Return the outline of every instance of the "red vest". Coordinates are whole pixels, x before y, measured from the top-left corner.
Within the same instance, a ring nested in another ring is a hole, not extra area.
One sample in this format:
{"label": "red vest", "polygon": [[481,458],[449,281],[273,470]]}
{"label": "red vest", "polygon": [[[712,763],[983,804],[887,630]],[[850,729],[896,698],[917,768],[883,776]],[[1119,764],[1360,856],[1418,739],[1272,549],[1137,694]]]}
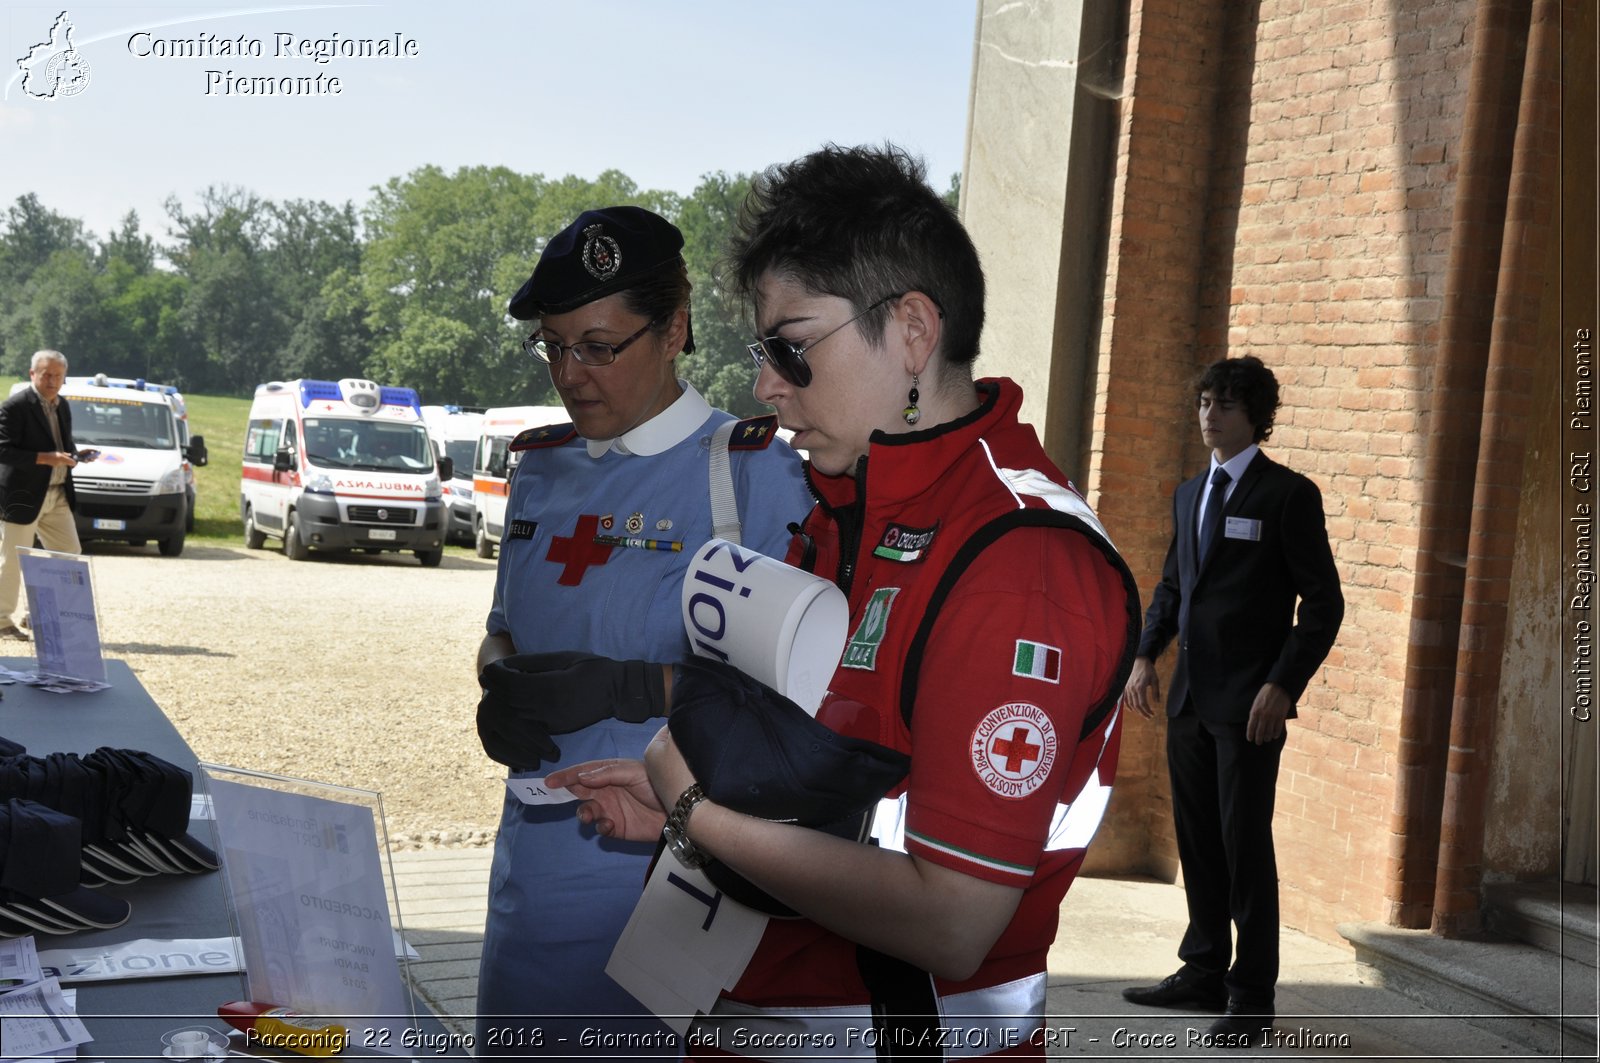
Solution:
{"label": "red vest", "polygon": [[[1073,801],[1099,768],[1100,784],[1109,786],[1120,726],[1114,708],[1138,641],[1139,607],[1135,582],[1091,511],[1045,454],[1032,429],[1016,420],[1022,392],[1004,379],[979,381],[980,408],[966,418],[924,432],[872,436],[870,454],[851,476],[826,477],[807,467],[818,502],[791,548],[788,562],[834,579],[847,593],[851,614],[849,640],[817,718],[837,731],[909,752],[923,655],[941,606],[975,558],[1007,532],[1024,527],[1054,528],[1087,538],[1119,572],[1127,601],[1106,604],[1112,658],[1121,660],[1119,677],[1092,706],[1054,706],[1052,714],[1073,723],[1072,734],[1062,734],[1060,759],[1068,772],[1059,801]],[[1044,858],[1026,879],[1023,904],[975,976],[959,984],[937,980],[901,961],[877,955],[861,961],[859,947],[804,920],[774,920],[724,1010],[746,1024],[754,1018],[742,1005],[769,1008],[851,1007],[868,1004],[918,1010],[939,997],[945,1012],[982,1015],[993,1005],[1001,1017],[1042,1010],[1044,957],[1054,936],[1057,907],[1083,857],[1084,840],[1047,844]],[[874,831],[881,844],[903,850],[903,787],[883,801]],[[966,1054],[983,1055],[1008,1047],[998,1039],[964,1046]]]}

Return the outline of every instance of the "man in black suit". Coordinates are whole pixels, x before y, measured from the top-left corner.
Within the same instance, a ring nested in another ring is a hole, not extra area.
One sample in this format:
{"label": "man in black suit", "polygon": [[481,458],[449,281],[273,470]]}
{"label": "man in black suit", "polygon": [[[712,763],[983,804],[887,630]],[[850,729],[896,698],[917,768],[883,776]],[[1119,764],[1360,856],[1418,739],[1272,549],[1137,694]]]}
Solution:
{"label": "man in black suit", "polygon": [[34,353],[30,366],[30,386],[0,403],[0,638],[27,639],[27,633],[19,626],[17,614],[21,577],[18,548],[33,546],[36,535],[43,548],[73,553],[82,551],[73,518],[75,502],[70,470],[78,461],[71,425],[69,402],[58,397],[67,373],[67,358],[53,349]]}
{"label": "man in black suit", "polygon": [[[1157,985],[1124,989],[1123,998],[1141,1005],[1225,1010],[1208,1031],[1219,1044],[1243,1046],[1265,1037],[1273,1024],[1279,929],[1278,883],[1271,824],[1280,755],[1297,701],[1334,643],[1345,609],[1318,488],[1308,478],[1272,461],[1259,447],[1270,435],[1279,400],[1277,379],[1256,357],[1218,361],[1207,369],[1195,386],[1201,433],[1212,454],[1208,470],[1178,487],[1174,500],[1174,534],[1153,596],[1123,702],[1150,719],[1161,692],[1153,662],[1175,637],[1179,649],[1167,701],[1167,751],[1176,834],[1190,920],[1178,951],[1184,966]],[[1237,950],[1233,949],[1230,923],[1238,927]]]}

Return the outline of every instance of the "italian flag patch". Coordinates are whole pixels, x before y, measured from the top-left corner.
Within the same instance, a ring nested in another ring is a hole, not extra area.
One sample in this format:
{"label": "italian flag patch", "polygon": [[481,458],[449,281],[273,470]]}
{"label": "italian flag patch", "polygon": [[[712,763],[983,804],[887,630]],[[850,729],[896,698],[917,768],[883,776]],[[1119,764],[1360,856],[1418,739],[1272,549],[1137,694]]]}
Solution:
{"label": "italian flag patch", "polygon": [[1059,648],[1040,643],[1017,639],[1013,671],[1014,675],[1037,679],[1052,683],[1059,683],[1060,677],[1061,653]]}

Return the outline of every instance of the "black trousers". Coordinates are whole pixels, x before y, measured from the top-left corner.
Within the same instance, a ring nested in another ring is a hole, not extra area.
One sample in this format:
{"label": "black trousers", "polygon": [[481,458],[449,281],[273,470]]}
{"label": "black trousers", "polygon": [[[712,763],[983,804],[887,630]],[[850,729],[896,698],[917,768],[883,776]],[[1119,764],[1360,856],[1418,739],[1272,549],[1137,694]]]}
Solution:
{"label": "black trousers", "polygon": [[[1220,977],[1230,997],[1250,1005],[1272,1005],[1279,967],[1279,897],[1272,824],[1277,775],[1284,738],[1259,746],[1245,739],[1245,724],[1202,721],[1189,702],[1179,714],[1168,719],[1167,752],[1178,850],[1184,877],[1189,923],[1178,951],[1188,973],[1208,978]],[[1237,927],[1237,949],[1233,949],[1232,927]]]}

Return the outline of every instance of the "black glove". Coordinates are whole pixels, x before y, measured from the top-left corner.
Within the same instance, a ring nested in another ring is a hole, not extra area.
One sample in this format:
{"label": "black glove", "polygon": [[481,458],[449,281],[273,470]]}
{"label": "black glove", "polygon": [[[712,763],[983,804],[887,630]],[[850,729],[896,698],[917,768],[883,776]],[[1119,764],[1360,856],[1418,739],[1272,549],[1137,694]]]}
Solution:
{"label": "black glove", "polygon": [[536,767],[540,760],[556,761],[560,750],[549,736],[573,732],[607,718],[639,723],[665,714],[665,684],[661,666],[641,661],[619,661],[577,651],[536,654],[514,654],[487,664],[478,677],[485,693],[478,706],[478,730],[486,752],[499,762],[526,768]]}
{"label": "black glove", "polygon": [[547,727],[538,721],[510,710],[497,694],[486,690],[480,700],[477,715],[477,727],[482,746],[490,758],[517,771],[535,769],[542,761],[557,762],[561,750],[551,738]]}

